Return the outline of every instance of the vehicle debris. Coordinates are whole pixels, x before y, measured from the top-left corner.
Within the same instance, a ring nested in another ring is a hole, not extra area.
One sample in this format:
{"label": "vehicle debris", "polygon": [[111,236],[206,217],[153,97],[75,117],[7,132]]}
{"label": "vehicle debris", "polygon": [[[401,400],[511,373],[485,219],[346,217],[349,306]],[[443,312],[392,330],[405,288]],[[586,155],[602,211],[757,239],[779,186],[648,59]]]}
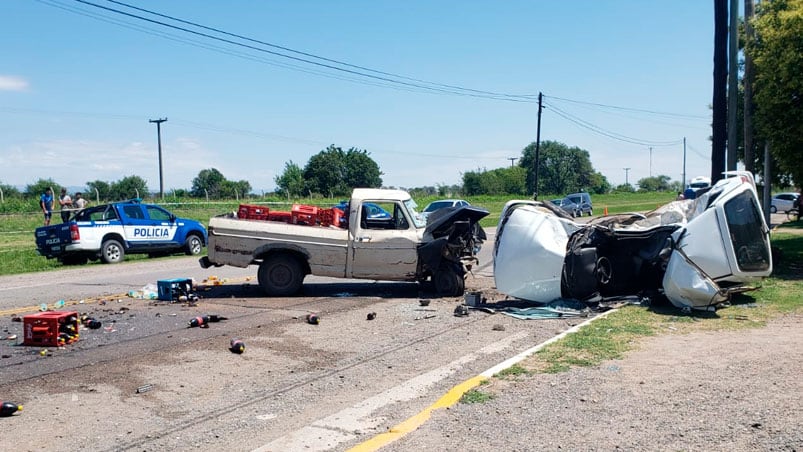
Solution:
{"label": "vehicle debris", "polygon": [[306,318],[307,323],[315,325],[319,325],[320,320],[317,314],[312,313],[307,315]]}
{"label": "vehicle debris", "polygon": [[494,249],[494,276],[498,291],[520,299],[546,303],[562,298],[594,303],[607,298],[651,294],[665,297],[676,307],[688,310],[713,310],[727,302],[733,294],[749,290],[745,284],[770,275],[772,271],[769,230],[762,215],[753,177],[749,172],[727,172],[725,178],[706,190],[701,190],[694,199],[676,200],[646,214],[633,213],[601,217],[586,224],[577,223],[550,203],[526,200],[508,202],[501,213]]}
{"label": "vehicle debris", "polygon": [[12,402],[0,402],[0,417],[7,417],[11,416],[15,413],[23,410],[23,406]]}
{"label": "vehicle debris", "polygon": [[151,384],[146,384],[141,386],[136,389],[136,393],[139,394],[147,392],[153,389],[155,385]]}
{"label": "vehicle debris", "polygon": [[372,312],[367,314],[367,320],[374,320],[376,317],[376,313],[374,312]]}

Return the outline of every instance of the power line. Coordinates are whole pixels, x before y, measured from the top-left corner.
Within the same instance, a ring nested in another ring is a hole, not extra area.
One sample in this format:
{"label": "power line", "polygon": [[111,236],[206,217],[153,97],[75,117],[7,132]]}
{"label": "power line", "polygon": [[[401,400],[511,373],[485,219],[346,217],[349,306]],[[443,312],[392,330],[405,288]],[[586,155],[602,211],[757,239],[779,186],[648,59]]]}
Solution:
{"label": "power line", "polygon": [[709,120],[712,118],[708,116],[683,114],[636,108],[625,107],[599,103],[569,99],[555,96],[545,96],[551,99],[585,105],[594,106],[602,108],[635,112],[652,114],[656,115],[682,118],[701,119],[705,119]]}
{"label": "power line", "polygon": [[205,38],[284,58],[303,63],[349,74],[423,90],[424,92],[439,93],[514,102],[533,103],[534,101],[526,96],[519,96],[489,92],[460,87],[446,88],[441,84],[425,81],[421,83],[415,82],[408,82],[384,76],[371,74],[327,63],[323,63],[306,58],[299,57],[267,49],[198,31],[160,21],[124,11],[97,4],[86,0],[73,0],[79,3],[113,13],[191,34]]}
{"label": "power line", "polygon": [[547,103],[548,109],[553,111],[559,116],[579,126],[587,129],[593,132],[616,140],[638,145],[659,147],[664,146],[673,146],[681,143],[681,140],[667,141],[660,142],[644,140],[627,136],[614,132],[606,130],[589,122],[568,113],[552,105]]}

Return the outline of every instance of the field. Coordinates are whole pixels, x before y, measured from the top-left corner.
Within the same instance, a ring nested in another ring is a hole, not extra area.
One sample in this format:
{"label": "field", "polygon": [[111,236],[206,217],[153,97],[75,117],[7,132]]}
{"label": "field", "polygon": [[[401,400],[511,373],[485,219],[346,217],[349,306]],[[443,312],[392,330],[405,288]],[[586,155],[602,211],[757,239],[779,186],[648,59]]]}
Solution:
{"label": "field", "polygon": [[[0,210],[0,240],[0,275],[15,274],[48,270],[62,267],[59,262],[39,256],[35,251],[34,229],[42,225],[42,215],[26,204],[18,203],[18,206],[4,205]],[[314,199],[301,199],[290,201],[265,198],[251,198],[247,200],[235,200],[207,202],[180,200],[171,200],[167,202],[147,201],[162,205],[180,217],[195,219],[207,224],[210,217],[228,212],[235,211],[240,203],[261,204],[277,210],[289,210],[292,203],[300,203],[321,206],[331,206],[337,203],[339,199],[318,198]],[[601,215],[606,208],[610,214],[635,211],[649,211],[674,199],[675,194],[671,192],[652,192],[648,193],[626,193],[592,196],[595,215]],[[508,200],[517,198],[508,196],[484,196],[464,198],[474,205],[488,209],[491,214],[482,221],[483,227],[496,226],[502,207]],[[431,196],[415,199],[420,209],[439,197]],[[144,255],[131,255],[126,260],[146,259]],[[54,212],[53,223],[60,223],[58,212]],[[556,196],[545,195],[540,199],[547,200]],[[101,265],[96,262],[87,265]]]}

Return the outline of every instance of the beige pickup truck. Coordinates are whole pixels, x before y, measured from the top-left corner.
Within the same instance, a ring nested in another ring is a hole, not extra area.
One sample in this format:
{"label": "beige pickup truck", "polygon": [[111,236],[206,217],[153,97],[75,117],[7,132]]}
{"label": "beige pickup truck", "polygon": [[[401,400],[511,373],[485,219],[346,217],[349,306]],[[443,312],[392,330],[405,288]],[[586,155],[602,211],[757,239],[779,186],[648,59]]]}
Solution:
{"label": "beige pickup truck", "polygon": [[[258,282],[267,294],[273,296],[286,296],[299,293],[306,275],[393,281],[431,281],[439,294],[447,296],[463,295],[465,276],[477,262],[477,253],[486,236],[478,221],[489,214],[487,210],[472,206],[443,209],[432,214],[425,221],[415,209],[416,205],[409,194],[402,190],[360,188],[354,190],[342,221],[326,225],[308,221],[305,225],[280,221],[241,219],[229,214],[210,218],[209,229],[208,255],[199,260],[202,267],[229,265],[242,268],[258,264]],[[383,215],[376,215],[376,207],[380,207]]]}

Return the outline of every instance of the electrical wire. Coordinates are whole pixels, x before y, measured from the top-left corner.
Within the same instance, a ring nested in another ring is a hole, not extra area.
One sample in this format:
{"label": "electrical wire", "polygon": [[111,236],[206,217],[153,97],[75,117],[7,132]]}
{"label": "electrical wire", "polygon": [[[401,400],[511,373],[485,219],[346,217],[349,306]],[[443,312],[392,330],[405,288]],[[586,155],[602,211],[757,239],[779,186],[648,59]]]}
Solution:
{"label": "electrical wire", "polygon": [[663,141],[650,141],[631,137],[604,129],[580,118],[566,112],[549,103],[545,103],[549,110],[553,111],[559,116],[581,127],[603,136],[620,141],[638,145],[658,147],[665,146],[673,146],[681,143],[683,140]]}
{"label": "electrical wire", "polygon": [[533,99],[500,96],[496,94],[479,94],[472,92],[466,92],[434,86],[428,86],[421,83],[407,82],[380,75],[375,75],[327,63],[323,63],[306,58],[298,57],[225,38],[220,37],[179,26],[101,5],[85,0],[73,0],[79,3],[131,18],[180,31],[213,40],[259,52],[268,54],[340,72],[418,89],[424,92],[444,93],[459,96],[473,97],[514,102],[533,103]]}
{"label": "electrical wire", "polygon": [[694,115],[664,112],[653,110],[625,107],[599,103],[569,99],[555,96],[547,96],[543,96],[552,99],[573,103],[609,109],[619,110],[651,114],[656,115],[682,118],[711,120],[711,116]]}

